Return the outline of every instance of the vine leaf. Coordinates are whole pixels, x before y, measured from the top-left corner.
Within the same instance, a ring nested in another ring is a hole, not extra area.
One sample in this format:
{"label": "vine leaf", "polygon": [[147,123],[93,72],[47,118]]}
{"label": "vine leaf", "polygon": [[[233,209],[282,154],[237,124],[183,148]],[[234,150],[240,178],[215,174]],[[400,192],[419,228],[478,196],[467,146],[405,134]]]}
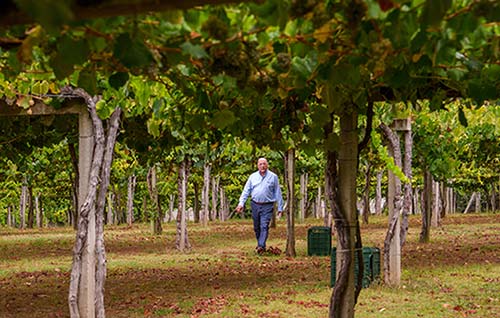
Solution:
{"label": "vine leaf", "polygon": [[114,48],[114,55],[126,68],[143,67],[149,65],[153,61],[153,57],[150,51],[146,46],[142,40],[137,38],[132,39],[131,35],[128,33],[122,33],[116,40]]}

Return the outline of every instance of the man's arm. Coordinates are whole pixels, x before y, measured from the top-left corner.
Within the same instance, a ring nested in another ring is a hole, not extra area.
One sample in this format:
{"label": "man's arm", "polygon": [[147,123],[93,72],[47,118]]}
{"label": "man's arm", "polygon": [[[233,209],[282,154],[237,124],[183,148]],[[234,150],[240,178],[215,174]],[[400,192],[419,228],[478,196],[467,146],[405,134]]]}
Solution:
{"label": "man's arm", "polygon": [[237,211],[235,212],[241,213],[245,204],[245,203],[251,192],[251,184],[250,179],[249,177],[240,196],[238,205],[235,210]]}
{"label": "man's arm", "polygon": [[277,176],[276,175],[275,190],[275,199],[278,205],[278,216],[282,216],[281,215],[283,211],[283,201],[281,189],[279,184],[279,180]]}

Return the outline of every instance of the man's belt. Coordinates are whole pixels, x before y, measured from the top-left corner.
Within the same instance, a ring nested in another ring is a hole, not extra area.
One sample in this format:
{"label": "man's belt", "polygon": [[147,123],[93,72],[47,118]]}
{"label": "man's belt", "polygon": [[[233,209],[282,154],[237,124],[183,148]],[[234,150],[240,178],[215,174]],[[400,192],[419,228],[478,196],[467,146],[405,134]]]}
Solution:
{"label": "man's belt", "polygon": [[274,204],[274,202],[259,202],[252,200],[252,202],[258,205],[261,205]]}

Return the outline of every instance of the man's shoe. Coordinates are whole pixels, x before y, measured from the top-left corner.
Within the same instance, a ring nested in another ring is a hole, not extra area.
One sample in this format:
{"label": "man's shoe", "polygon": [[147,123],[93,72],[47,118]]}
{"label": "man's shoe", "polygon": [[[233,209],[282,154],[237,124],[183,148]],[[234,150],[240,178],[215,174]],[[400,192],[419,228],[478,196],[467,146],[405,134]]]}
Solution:
{"label": "man's shoe", "polygon": [[255,252],[259,255],[263,255],[265,252],[265,248],[258,246],[255,251],[257,251]]}

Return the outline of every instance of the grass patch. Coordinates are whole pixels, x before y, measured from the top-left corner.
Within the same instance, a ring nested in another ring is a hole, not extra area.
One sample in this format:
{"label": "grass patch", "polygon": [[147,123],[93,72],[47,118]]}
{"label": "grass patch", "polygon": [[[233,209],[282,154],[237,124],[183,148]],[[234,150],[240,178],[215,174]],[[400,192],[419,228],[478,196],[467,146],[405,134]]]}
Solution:
{"label": "grass patch", "polygon": [[[206,228],[196,224],[189,224],[189,236],[193,249],[186,254],[175,250],[175,224],[164,224],[164,235],[157,236],[150,234],[150,225],[108,226],[105,231],[108,266],[105,301],[107,316],[115,318],[158,317],[326,317],[332,290],[329,286],[331,269],[329,256],[307,257],[307,229],[312,226],[321,225],[321,221],[308,219],[305,223],[295,225],[297,258],[289,258],[283,255],[262,257],[254,254],[255,240],[250,219],[211,224]],[[402,283],[396,289],[377,282],[362,290],[356,309],[356,317],[427,317],[496,317],[500,312],[500,214],[449,215],[440,229],[432,229],[430,244],[419,244],[420,217],[411,217],[407,242],[402,255]],[[0,229],[0,317],[10,318],[39,317],[68,317],[67,301],[74,236],[73,229],[57,228],[34,230]],[[387,217],[372,217],[369,225],[362,225],[363,245],[382,248],[387,224]],[[286,241],[286,223],[279,220],[277,228],[271,230],[268,245],[284,250]]]}

